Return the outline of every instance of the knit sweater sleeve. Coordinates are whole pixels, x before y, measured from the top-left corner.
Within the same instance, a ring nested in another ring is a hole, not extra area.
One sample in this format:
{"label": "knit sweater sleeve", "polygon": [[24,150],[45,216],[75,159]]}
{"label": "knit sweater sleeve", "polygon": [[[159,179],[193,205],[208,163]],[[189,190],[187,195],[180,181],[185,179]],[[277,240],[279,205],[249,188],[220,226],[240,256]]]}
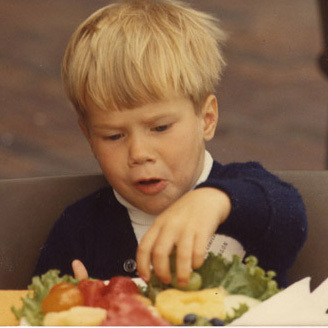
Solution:
{"label": "knit sweater sleeve", "polygon": [[307,234],[307,224],[305,207],[301,197],[296,189],[291,185],[282,181],[277,177],[267,171],[259,164],[254,162],[244,163],[235,163],[223,166],[215,162],[208,180],[196,187],[214,187],[226,192],[231,199],[232,209],[230,214],[226,221],[219,227],[217,232],[234,238],[242,244],[248,254],[254,255],[258,258],[260,266],[267,270],[275,270],[278,274],[286,271],[294,262],[299,251],[305,242]]}

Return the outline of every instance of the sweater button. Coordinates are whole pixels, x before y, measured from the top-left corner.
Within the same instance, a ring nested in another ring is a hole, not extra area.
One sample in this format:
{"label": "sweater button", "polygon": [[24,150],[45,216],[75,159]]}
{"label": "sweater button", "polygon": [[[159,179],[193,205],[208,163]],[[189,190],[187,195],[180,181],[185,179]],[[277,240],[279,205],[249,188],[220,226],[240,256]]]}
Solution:
{"label": "sweater button", "polygon": [[136,261],[133,259],[128,259],[124,261],[123,266],[124,271],[128,273],[131,273],[135,271],[137,267]]}

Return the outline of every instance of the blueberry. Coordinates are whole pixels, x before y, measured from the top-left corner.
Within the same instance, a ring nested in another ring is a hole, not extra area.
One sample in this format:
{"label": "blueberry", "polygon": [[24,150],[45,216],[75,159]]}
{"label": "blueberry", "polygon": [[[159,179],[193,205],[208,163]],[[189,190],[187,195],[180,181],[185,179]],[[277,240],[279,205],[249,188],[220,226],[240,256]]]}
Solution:
{"label": "blueberry", "polygon": [[217,318],[213,318],[208,322],[213,326],[223,326],[225,325],[223,321]]}
{"label": "blueberry", "polygon": [[184,318],[183,323],[186,324],[194,324],[197,320],[197,316],[194,314],[187,314]]}

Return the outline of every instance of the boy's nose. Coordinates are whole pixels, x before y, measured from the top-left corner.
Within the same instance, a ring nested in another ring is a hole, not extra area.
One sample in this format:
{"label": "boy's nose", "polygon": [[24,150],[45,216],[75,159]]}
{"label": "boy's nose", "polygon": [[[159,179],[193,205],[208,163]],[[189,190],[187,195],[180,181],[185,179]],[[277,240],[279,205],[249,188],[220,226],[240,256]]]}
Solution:
{"label": "boy's nose", "polygon": [[143,164],[147,162],[154,162],[155,160],[155,156],[154,158],[153,152],[146,138],[135,137],[130,139],[129,144],[129,165],[132,166]]}

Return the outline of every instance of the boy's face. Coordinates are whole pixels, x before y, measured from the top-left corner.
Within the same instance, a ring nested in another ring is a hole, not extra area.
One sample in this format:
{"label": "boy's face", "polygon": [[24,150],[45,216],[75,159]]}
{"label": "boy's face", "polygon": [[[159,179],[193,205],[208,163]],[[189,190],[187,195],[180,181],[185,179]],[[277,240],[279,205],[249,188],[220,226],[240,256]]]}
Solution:
{"label": "boy's face", "polygon": [[106,112],[97,109],[94,105],[90,104],[86,124],[80,122],[81,127],[106,178],[113,188],[124,198],[136,207],[150,214],[159,214],[185,193],[195,184],[203,169],[204,161],[205,142],[213,137],[217,121],[217,108],[216,99],[213,95],[208,97],[201,113],[197,116],[191,101],[183,97],[177,97],[129,110]]}

